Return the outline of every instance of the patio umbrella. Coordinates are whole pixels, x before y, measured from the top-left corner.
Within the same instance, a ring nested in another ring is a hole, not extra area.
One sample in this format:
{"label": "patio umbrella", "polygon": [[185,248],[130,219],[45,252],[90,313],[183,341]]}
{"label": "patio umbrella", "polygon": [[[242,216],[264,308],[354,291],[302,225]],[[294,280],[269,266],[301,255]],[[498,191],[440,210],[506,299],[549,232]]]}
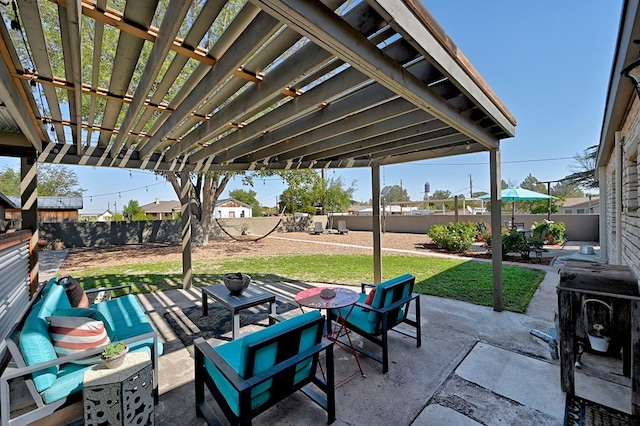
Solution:
{"label": "patio umbrella", "polygon": [[[516,188],[506,188],[501,191],[501,196],[502,200],[507,200],[513,202],[512,209],[512,225],[515,218],[515,201],[529,201],[550,199],[554,199],[555,197],[545,194],[518,187]],[[484,200],[490,200],[491,198],[490,194],[486,194],[478,197],[478,198]]]}

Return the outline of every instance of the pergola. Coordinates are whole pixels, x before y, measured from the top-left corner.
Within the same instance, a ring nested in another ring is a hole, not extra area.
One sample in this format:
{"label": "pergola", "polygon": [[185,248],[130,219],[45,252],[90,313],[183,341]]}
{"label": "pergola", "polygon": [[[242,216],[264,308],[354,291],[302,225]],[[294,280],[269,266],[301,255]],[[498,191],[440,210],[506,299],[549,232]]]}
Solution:
{"label": "pergola", "polygon": [[[21,157],[23,225],[32,229],[37,242],[37,163],[51,163],[180,172],[182,185],[184,286],[191,286],[189,172],[277,169],[369,167],[372,177],[375,281],[381,281],[379,196],[380,192],[380,166],[485,151],[489,151],[492,201],[492,229],[500,229],[500,140],[514,136],[516,121],[419,0],[275,0],[223,1],[147,0],[123,1],[55,0],[47,1],[14,0],[3,11],[0,45],[0,145],[3,155]],[[493,250],[494,309],[502,310],[501,249]],[[499,232],[494,236],[493,247],[502,247]]]}

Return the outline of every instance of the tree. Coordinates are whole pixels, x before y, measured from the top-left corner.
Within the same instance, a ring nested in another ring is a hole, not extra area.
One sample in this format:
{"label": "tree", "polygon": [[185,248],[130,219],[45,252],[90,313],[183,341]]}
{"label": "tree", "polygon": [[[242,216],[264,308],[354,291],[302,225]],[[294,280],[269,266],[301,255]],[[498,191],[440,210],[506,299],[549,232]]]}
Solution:
{"label": "tree", "polygon": [[134,200],[130,200],[128,204],[123,208],[123,216],[125,217],[130,221],[137,221],[152,220],[154,216],[147,215],[143,209],[139,205],[138,201]]}
{"label": "tree", "polygon": [[[43,163],[37,164],[38,176],[38,196],[67,196],[80,197],[85,190],[79,187],[79,183],[76,173],[70,168],[66,166]],[[6,195],[15,196],[20,196],[20,173],[9,167],[6,167],[0,174],[0,192]]]}
{"label": "tree", "polygon": [[[280,170],[253,172],[253,173],[221,171],[189,174],[192,190],[190,194],[191,213],[193,217],[192,224],[192,236],[194,244],[207,246],[213,218],[213,209],[218,199],[225,189],[230,180],[235,176],[240,176],[244,185],[252,186],[254,177],[259,176],[261,177],[279,175],[295,190],[295,197],[304,195],[313,186],[307,186],[319,175],[313,170],[306,169],[302,170]],[[179,199],[181,199],[182,178],[177,172],[158,172],[170,182]],[[281,205],[284,199],[281,195]]]}
{"label": "tree", "polygon": [[438,199],[443,200],[452,198],[451,193],[451,191],[447,190],[437,190],[431,195],[431,199]]}
{"label": "tree", "polygon": [[312,214],[316,214],[318,209],[322,208],[320,188],[322,187],[320,175],[315,171],[306,169],[305,170],[289,171],[273,171],[272,173],[280,176],[287,182],[288,186],[280,197],[279,210],[292,213],[301,212]]}
{"label": "tree", "polygon": [[256,198],[257,193],[252,190],[246,191],[242,189],[237,189],[229,192],[229,196],[239,201],[252,206],[252,217],[258,217],[262,215],[262,210],[259,202]]}
{"label": "tree", "polygon": [[551,195],[564,199],[574,197],[584,197],[584,192],[580,188],[576,182],[568,180],[564,180],[557,183],[551,189]]}
{"label": "tree", "polygon": [[10,196],[20,196],[20,174],[11,168],[6,165],[0,175],[0,193]]}
{"label": "tree", "polygon": [[536,192],[542,193],[546,193],[547,188],[545,184],[530,174],[521,182],[520,187],[526,189]]}
{"label": "tree", "polygon": [[331,177],[322,181],[319,190],[321,199],[319,200],[325,212],[346,212],[352,203],[352,196],[356,189],[354,180],[349,187],[345,189],[342,177],[338,176],[336,177]]}
{"label": "tree", "polygon": [[595,172],[595,168],[598,150],[598,145],[593,145],[584,150],[581,154],[576,154],[574,157],[576,164],[569,168],[574,172],[565,177],[565,179],[585,189],[593,189],[599,187],[599,183]]}
{"label": "tree", "polygon": [[393,203],[405,201],[409,201],[410,199],[406,190],[399,185],[395,185],[391,186],[386,186],[382,189],[381,194],[381,202],[388,205]]}
{"label": "tree", "polygon": [[[191,213],[193,217],[192,223],[192,236],[194,244],[207,246],[212,223],[214,205],[228,183],[236,172],[217,172],[195,173],[189,173],[188,177],[191,183],[191,190],[189,195],[191,208]],[[162,175],[170,182],[179,199],[181,198],[183,184],[181,175],[172,171],[167,172],[158,172]]]}
{"label": "tree", "polygon": [[[451,191],[447,190],[435,190],[431,196],[431,200],[447,200],[453,198]],[[455,204],[452,200],[451,202],[442,203],[442,207],[448,210],[455,210]],[[439,208],[440,202],[434,207]]]}

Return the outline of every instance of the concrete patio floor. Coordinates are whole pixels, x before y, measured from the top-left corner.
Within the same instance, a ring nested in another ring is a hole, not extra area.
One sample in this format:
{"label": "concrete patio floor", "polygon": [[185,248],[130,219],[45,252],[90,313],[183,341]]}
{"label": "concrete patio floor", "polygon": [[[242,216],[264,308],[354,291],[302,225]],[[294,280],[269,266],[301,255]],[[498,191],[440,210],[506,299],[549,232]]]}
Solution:
{"label": "concrete patio floor", "polygon": [[[559,362],[551,359],[549,345],[530,334],[531,328],[546,332],[553,327],[555,292],[560,277],[558,271],[564,260],[581,260],[569,257],[574,256],[582,245],[596,246],[592,243],[577,242],[568,244],[556,254],[556,261],[549,266],[527,265],[548,272],[526,314],[495,312],[490,308],[432,296],[421,296],[422,347],[416,349],[414,340],[392,332],[390,340],[390,371],[383,376],[380,364],[366,358],[360,358],[366,378],[358,374],[336,389],[336,425],[512,425],[561,425],[564,417],[565,394],[560,390]],[[165,353],[160,359],[160,397],[156,412],[156,423],[160,425],[188,424],[197,425],[206,423],[195,416],[193,358],[164,319],[165,311],[201,305],[200,289],[195,288],[146,294],[139,297],[165,344]],[[629,380],[621,374],[621,362],[596,356],[583,358],[586,368],[576,372],[577,395],[627,412],[631,410]],[[293,425],[326,424],[326,413],[300,392],[257,417],[254,425]],[[357,368],[353,357],[340,349],[336,349],[336,378],[344,377]],[[282,301],[292,301],[295,294],[304,288],[303,284],[278,283],[267,286]],[[370,345],[354,335],[356,345]],[[243,327],[241,333],[253,332],[252,327]],[[223,344],[223,340],[212,339],[211,345]],[[227,423],[220,415],[222,425]]]}

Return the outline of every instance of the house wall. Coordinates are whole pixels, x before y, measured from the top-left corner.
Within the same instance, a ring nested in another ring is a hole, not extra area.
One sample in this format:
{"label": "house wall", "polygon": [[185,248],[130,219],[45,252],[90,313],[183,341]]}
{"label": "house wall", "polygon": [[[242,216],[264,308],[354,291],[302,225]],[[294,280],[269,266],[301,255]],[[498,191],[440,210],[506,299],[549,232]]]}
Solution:
{"label": "house wall", "polygon": [[233,215],[233,218],[252,218],[252,209],[244,207],[216,207],[214,211],[214,216],[217,218],[229,218]]}
{"label": "house wall", "polygon": [[[60,210],[38,209],[39,221],[43,223],[54,222],[77,221],[79,216],[78,210]],[[20,225],[22,220],[22,211],[19,209],[6,209],[6,219],[11,221],[15,226],[15,228],[20,229]]]}
{"label": "house wall", "polygon": [[[620,131],[621,139],[621,157],[620,161],[621,173],[621,186],[619,192],[616,180],[616,157],[614,151],[605,166],[606,174],[605,196],[606,200],[606,219],[607,259],[609,263],[615,263],[619,254],[621,264],[626,265],[633,271],[636,277],[640,277],[640,207],[638,190],[640,182],[638,175],[640,136],[640,103],[635,96],[632,106]],[[617,221],[616,200],[621,199],[620,224],[620,247],[617,243]]]}

